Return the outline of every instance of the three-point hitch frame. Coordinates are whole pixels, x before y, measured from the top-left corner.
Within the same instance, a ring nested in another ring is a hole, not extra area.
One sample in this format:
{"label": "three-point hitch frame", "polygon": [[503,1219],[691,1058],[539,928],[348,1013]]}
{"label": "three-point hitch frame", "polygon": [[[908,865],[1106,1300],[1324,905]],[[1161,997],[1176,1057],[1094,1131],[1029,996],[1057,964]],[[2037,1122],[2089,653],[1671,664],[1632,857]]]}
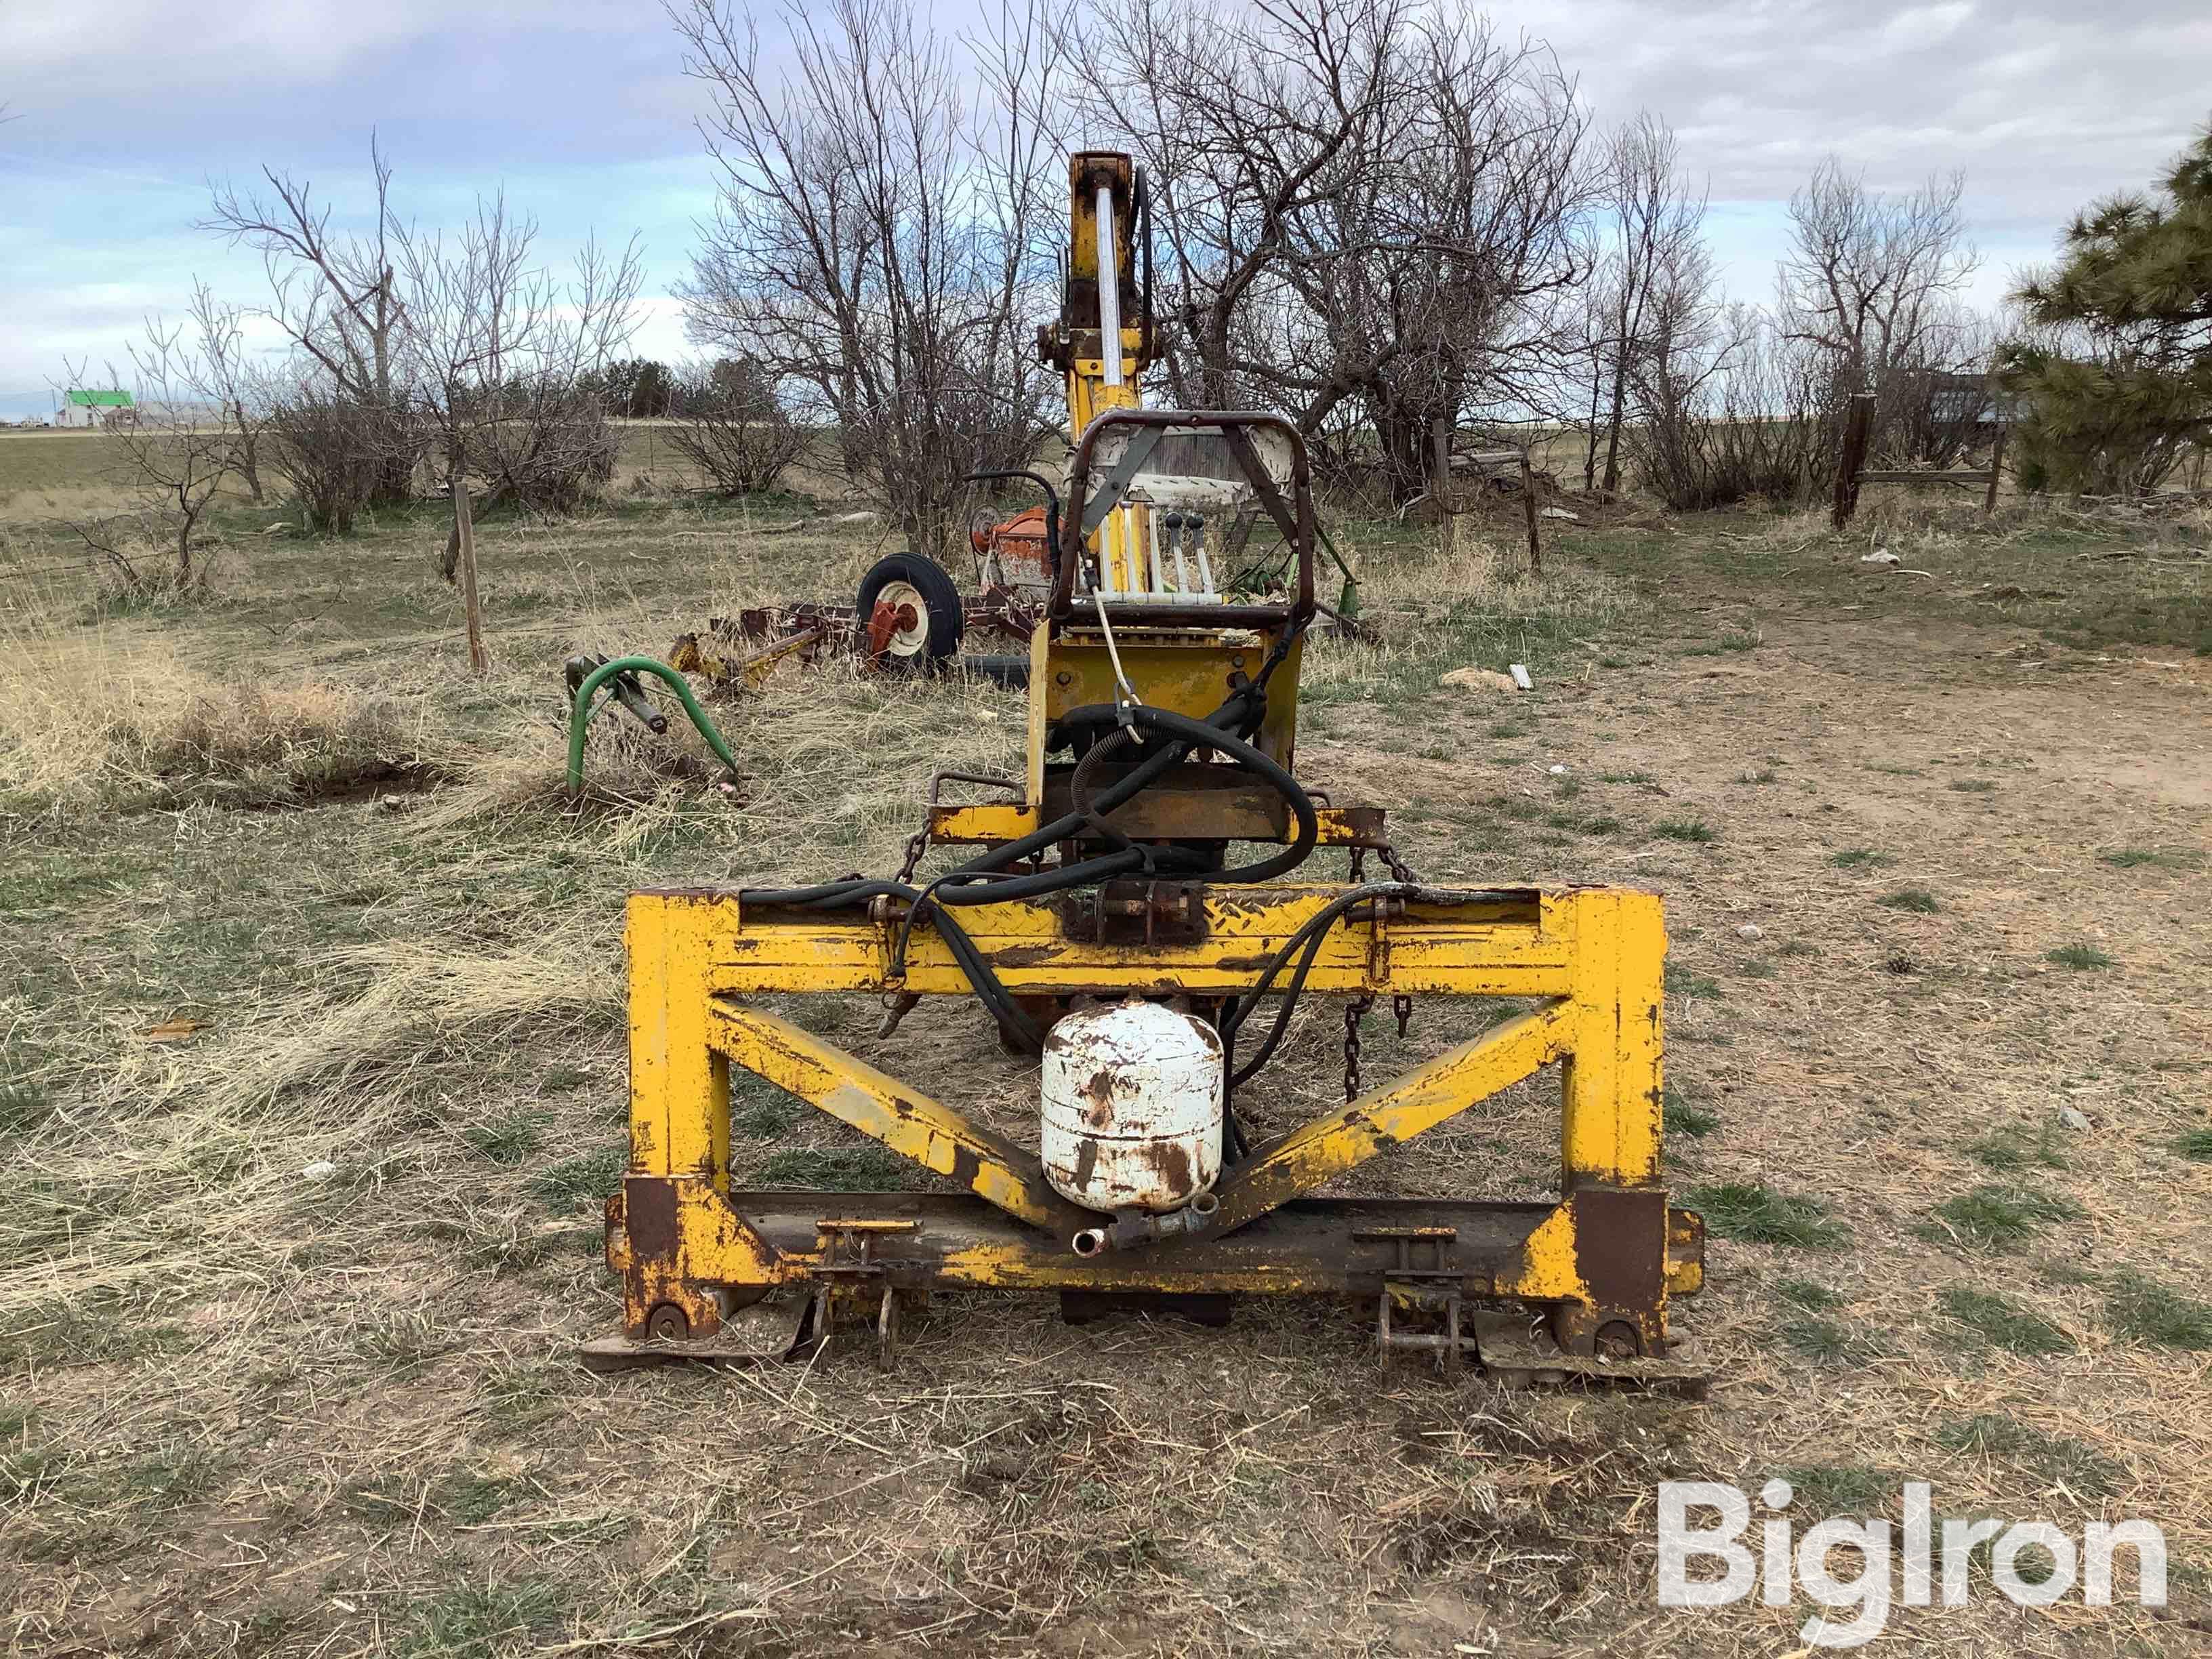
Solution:
{"label": "three-point hitch frame", "polygon": [[[918,926],[894,970],[902,906],[836,913],[740,902],[735,890],[642,890],[629,901],[631,1164],[607,1214],[607,1260],[623,1283],[623,1335],[586,1347],[599,1365],[663,1358],[757,1358],[738,1312],[787,1291],[808,1310],[799,1335],[819,1340],[839,1318],[866,1318],[890,1352],[900,1303],[912,1293],[960,1287],[1115,1296],[1340,1295],[1376,1306],[1384,1346],[1441,1349],[1448,1369],[1492,1353],[1462,1326],[1466,1304],[1530,1317],[1493,1322],[1547,1335],[1547,1370],[1668,1371],[1668,1300],[1702,1284],[1702,1222],[1668,1204],[1661,1168],[1663,921],[1656,895],[1618,889],[1409,890],[1353,908],[1325,934],[1304,986],[1322,995],[1528,998],[1534,1007],[1264,1144],[1224,1173],[1208,1230],[1138,1248],[1085,1255],[1072,1241],[1102,1219],[1054,1193],[1035,1154],[913,1085],[744,1000],[758,994],[969,995],[969,981],[934,930]],[[1196,922],[1146,943],[1102,943],[1046,899],[965,907],[965,929],[1007,990],[1025,999],[1133,994],[1222,997],[1251,990],[1269,957],[1344,890],[1324,885],[1223,888],[1177,883],[1176,913]],[[1559,1195],[1542,1200],[1314,1196],[1325,1185],[1557,1061],[1562,1083]],[[729,1069],[733,1064],[781,1087],[965,1191],[841,1193],[731,1188]]]}

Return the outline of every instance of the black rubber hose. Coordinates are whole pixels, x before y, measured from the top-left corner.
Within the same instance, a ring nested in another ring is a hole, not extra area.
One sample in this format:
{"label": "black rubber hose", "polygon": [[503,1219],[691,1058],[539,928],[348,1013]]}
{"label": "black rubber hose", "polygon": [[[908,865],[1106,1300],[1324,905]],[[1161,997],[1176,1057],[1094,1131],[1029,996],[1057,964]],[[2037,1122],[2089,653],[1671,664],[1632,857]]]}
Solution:
{"label": "black rubber hose", "polygon": [[[1339,896],[1304,924],[1270,958],[1249,993],[1224,1008],[1217,1026],[1224,1042],[1226,1091],[1231,1093],[1255,1073],[1270,1059],[1285,1031],[1309,972],[1328,928],[1337,918],[1358,903],[1378,897],[1408,895],[1419,890],[1406,883],[1370,883]],[[1273,1024],[1259,1054],[1243,1067],[1232,1069],[1234,1037],[1257,1008],[1278,973],[1294,954],[1303,953],[1302,960],[1285,991]]]}
{"label": "black rubber hose", "polygon": [[1255,746],[1209,723],[1168,710],[1138,704],[1127,712],[1135,723],[1182,739],[1188,747],[1211,747],[1245,769],[1255,772],[1283,797],[1296,818],[1297,829],[1291,843],[1282,851],[1253,864],[1207,872],[1210,879],[1216,882],[1255,883],[1268,880],[1303,864],[1317,841],[1318,823],[1312,799],[1285,768]]}
{"label": "black rubber hose", "polygon": [[[1042,1052],[1044,1032],[1020,1007],[962,927],[940,908],[938,914],[939,932],[977,995],[1012,1042],[1025,1052]],[[846,880],[790,890],[741,890],[741,902],[819,908],[842,908],[863,904],[878,896],[898,897],[914,908],[922,896],[910,885],[889,880]]]}

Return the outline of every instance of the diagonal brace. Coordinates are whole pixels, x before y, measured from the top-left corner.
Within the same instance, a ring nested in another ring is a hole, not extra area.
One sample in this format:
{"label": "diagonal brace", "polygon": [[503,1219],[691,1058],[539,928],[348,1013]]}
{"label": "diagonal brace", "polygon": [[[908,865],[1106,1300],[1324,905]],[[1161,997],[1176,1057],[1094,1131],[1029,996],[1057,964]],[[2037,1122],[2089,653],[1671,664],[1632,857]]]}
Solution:
{"label": "diagonal brace", "polygon": [[730,1060],[788,1091],[935,1173],[951,1176],[1017,1218],[1068,1236],[1097,1219],[1053,1193],[1036,1157],[957,1112],[786,1020],[720,997],[712,1001],[708,1041]]}
{"label": "diagonal brace", "polygon": [[1451,1050],[1361,1097],[1332,1115],[1310,1121],[1256,1151],[1221,1188],[1214,1232],[1226,1233],[1352,1170],[1390,1146],[1408,1140],[1559,1058],[1571,1046],[1574,1003],[1560,998]]}

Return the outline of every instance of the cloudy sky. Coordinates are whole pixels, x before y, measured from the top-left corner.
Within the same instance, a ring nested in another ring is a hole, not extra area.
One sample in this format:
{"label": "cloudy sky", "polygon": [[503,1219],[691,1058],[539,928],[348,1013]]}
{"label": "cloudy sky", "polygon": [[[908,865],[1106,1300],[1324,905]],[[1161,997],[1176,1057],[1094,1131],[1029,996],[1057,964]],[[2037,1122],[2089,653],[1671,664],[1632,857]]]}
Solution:
{"label": "cloudy sky", "polygon": [[[264,161],[307,177],[340,206],[362,200],[368,131],[375,127],[394,167],[404,210],[428,223],[458,219],[477,191],[504,185],[511,204],[537,214],[550,252],[569,249],[592,228],[617,241],[636,230],[646,246],[650,314],[638,342],[647,355],[684,356],[680,313],[665,295],[686,268],[695,220],[711,210],[713,180],[691,124],[700,94],[682,75],[673,33],[658,7],[636,0],[245,0],[188,7],[172,0],[0,0],[0,99],[15,118],[0,126],[0,415],[46,410],[65,361],[116,359],[147,311],[177,307],[195,274],[241,302],[256,295],[259,261],[193,229],[210,177],[249,179]],[[1675,125],[1691,167],[1711,181],[1713,234],[1733,289],[1749,298],[1768,291],[1789,191],[1830,152],[1882,187],[1909,188],[1936,169],[1963,168],[1989,299],[2019,264],[2045,258],[2063,216],[2096,194],[2142,182],[2212,116],[2212,8],[2201,0],[1949,0],[1910,6],[1875,0],[1504,0],[1487,9],[1498,27],[1547,40],[1601,118],[1652,107]],[[927,9],[947,32],[969,27],[980,0],[943,0]]]}

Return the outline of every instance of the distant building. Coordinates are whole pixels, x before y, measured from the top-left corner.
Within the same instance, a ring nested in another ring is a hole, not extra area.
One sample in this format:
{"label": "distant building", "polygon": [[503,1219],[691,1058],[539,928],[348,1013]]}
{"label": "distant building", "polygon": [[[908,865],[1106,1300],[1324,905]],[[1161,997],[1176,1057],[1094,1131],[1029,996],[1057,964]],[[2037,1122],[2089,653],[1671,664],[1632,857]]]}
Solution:
{"label": "distant building", "polygon": [[135,414],[136,406],[131,393],[118,389],[69,389],[61,393],[61,406],[55,416],[53,424],[58,427],[89,428],[103,424],[118,416],[127,420]]}

